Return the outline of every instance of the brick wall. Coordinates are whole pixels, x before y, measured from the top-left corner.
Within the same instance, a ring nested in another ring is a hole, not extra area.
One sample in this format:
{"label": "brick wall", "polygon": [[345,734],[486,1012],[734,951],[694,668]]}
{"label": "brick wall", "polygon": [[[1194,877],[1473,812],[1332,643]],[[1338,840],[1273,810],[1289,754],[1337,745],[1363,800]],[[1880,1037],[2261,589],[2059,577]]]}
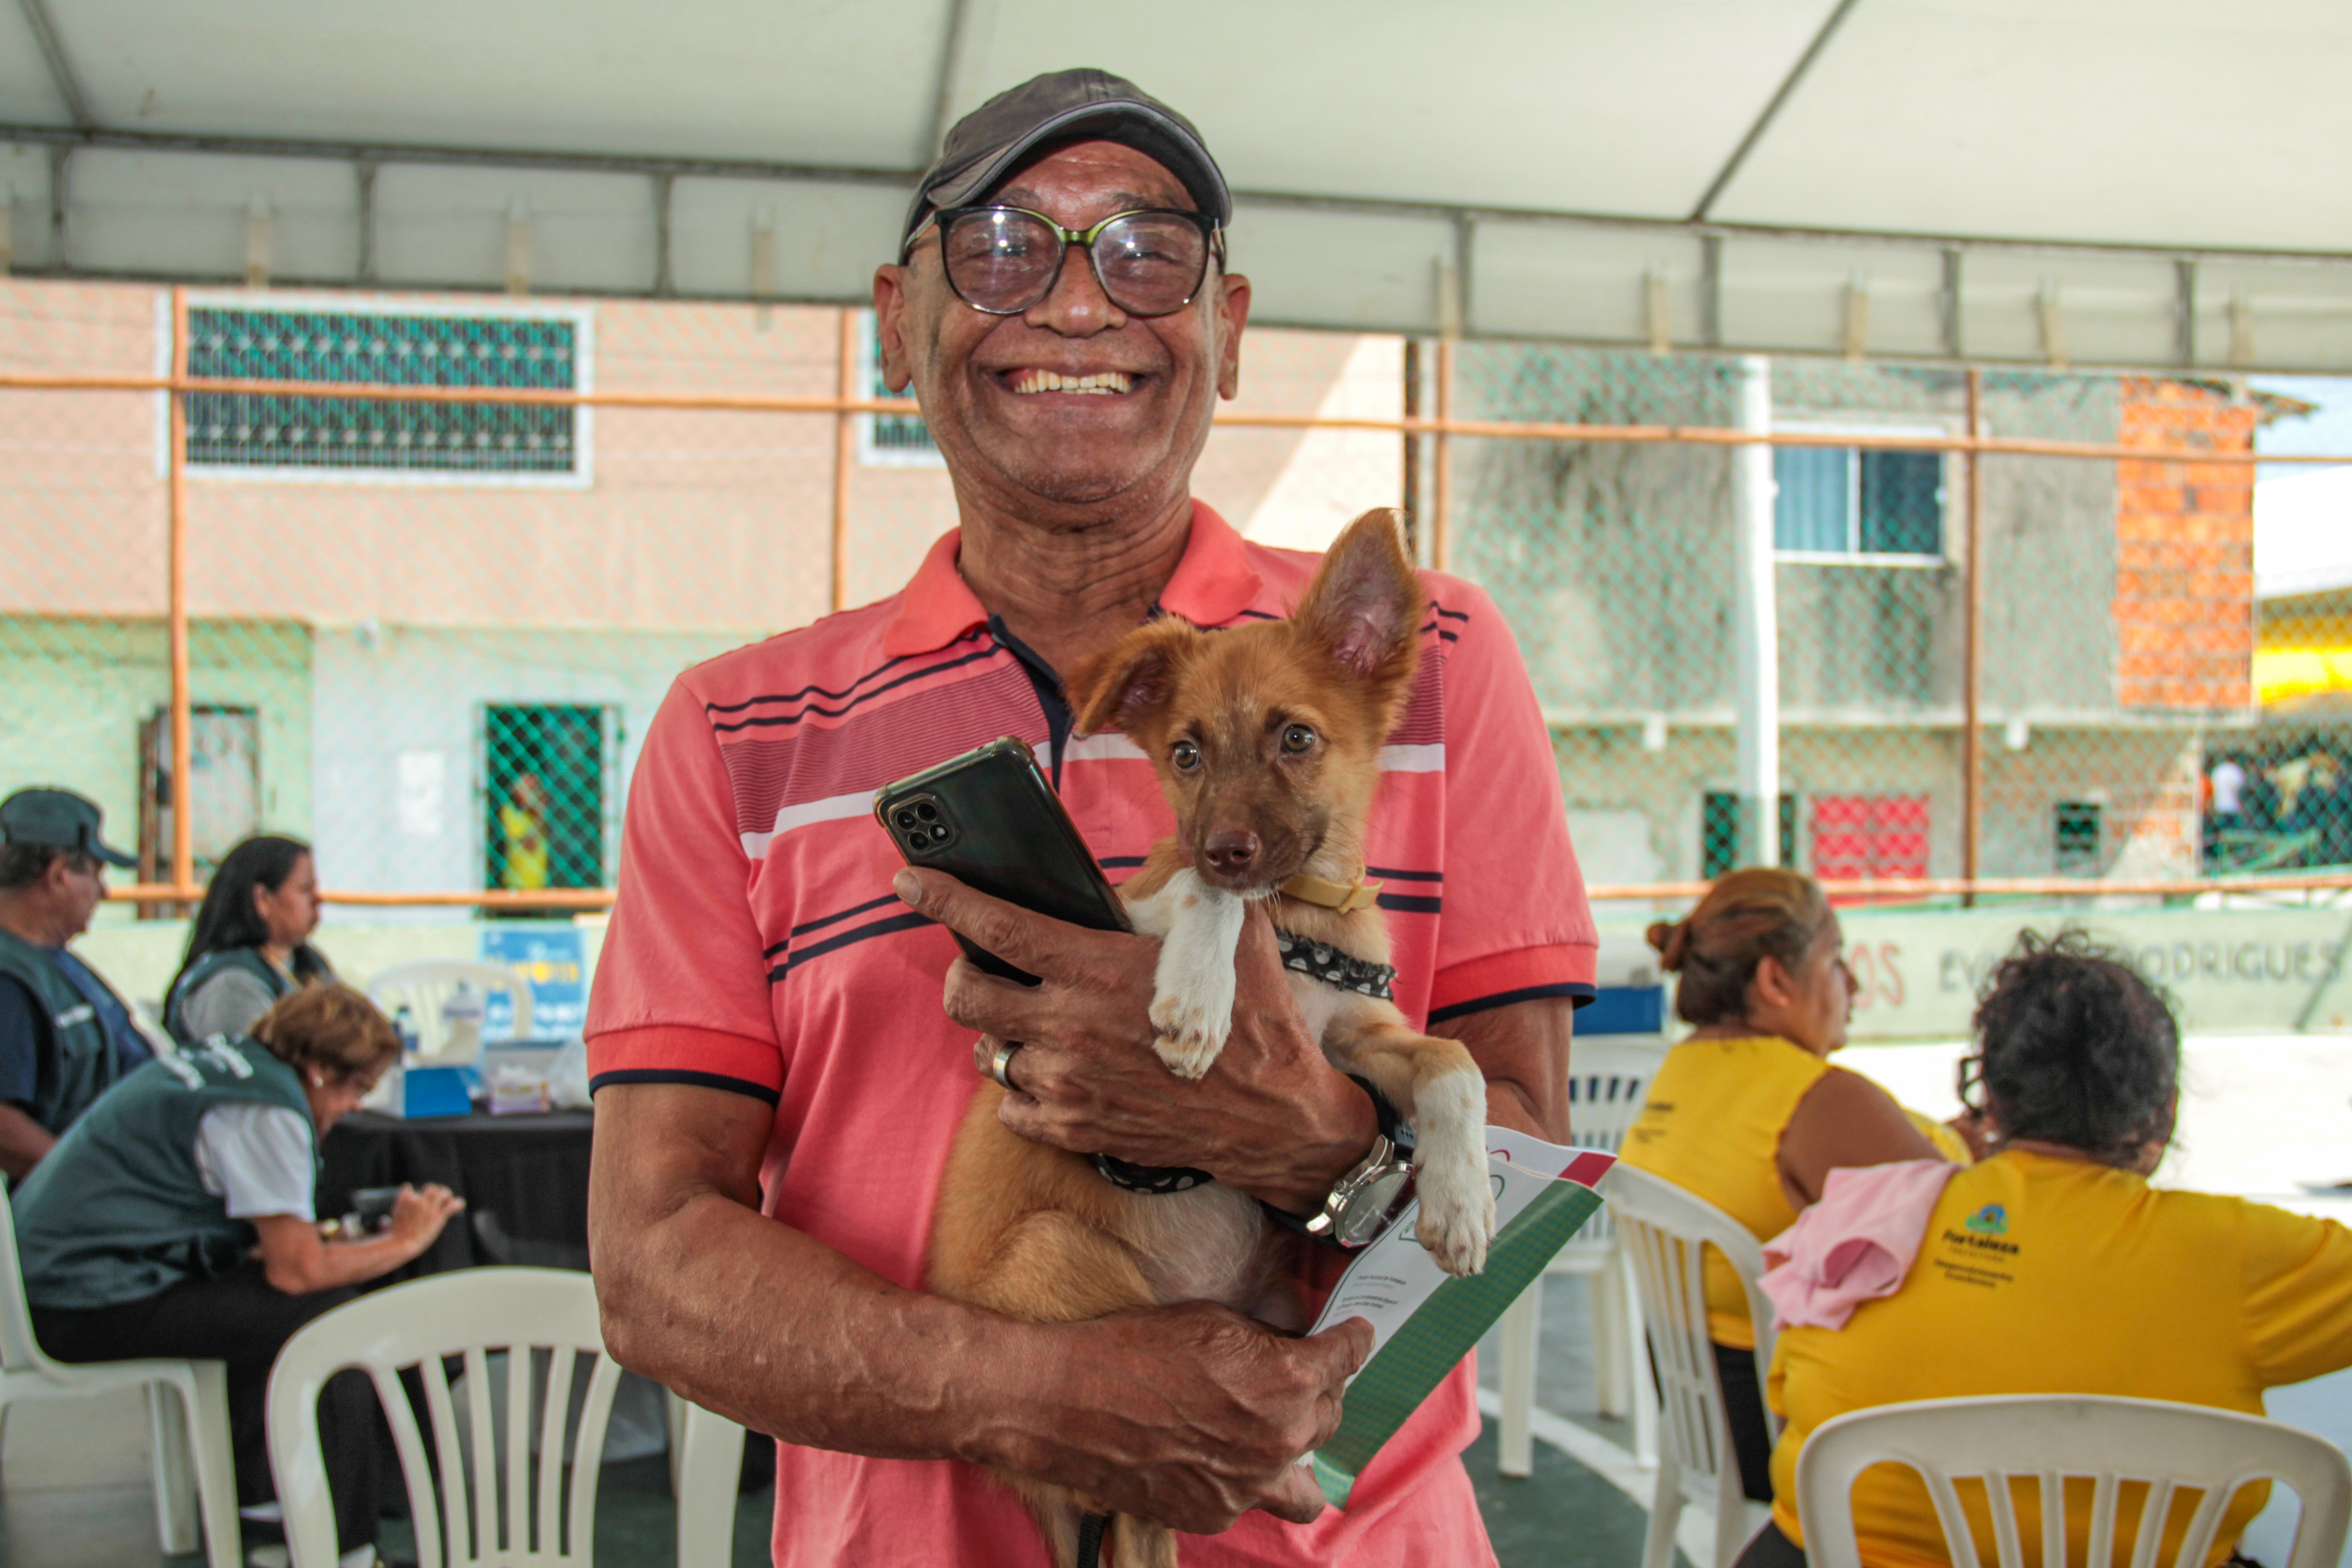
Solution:
{"label": "brick wall", "polygon": [[[2114,610],[2118,642],[2117,701],[2125,708],[2227,708],[2251,706],[2254,625],[2252,583],[2252,468],[2249,465],[2127,461],[2117,463],[2117,565]],[[2213,388],[2166,379],[2136,377],[2122,379],[2118,440],[2126,446],[2247,450],[2252,444],[2257,411]]]}

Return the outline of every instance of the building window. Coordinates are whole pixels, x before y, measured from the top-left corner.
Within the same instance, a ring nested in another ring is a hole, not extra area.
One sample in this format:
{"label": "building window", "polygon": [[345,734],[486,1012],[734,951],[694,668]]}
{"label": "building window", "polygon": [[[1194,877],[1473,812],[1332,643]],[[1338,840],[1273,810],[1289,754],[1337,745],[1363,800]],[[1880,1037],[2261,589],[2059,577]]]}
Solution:
{"label": "building window", "polygon": [[1929,800],[1926,795],[1848,794],[1815,796],[1812,808],[1813,875],[1823,880],[1924,879],[1930,873]]}
{"label": "building window", "polygon": [[1775,547],[1781,556],[1812,560],[1878,558],[1919,563],[1941,560],[1943,553],[1944,465],[1942,453],[1873,448],[1812,446],[1775,447]]}
{"label": "building window", "polygon": [[[589,410],[569,406],[282,396],[261,392],[202,392],[187,398],[187,461],[194,471],[224,476],[475,482],[485,480],[578,483],[585,480]],[[550,391],[584,390],[589,317],[584,311],[545,310],[457,314],[343,306],[257,308],[241,304],[201,304],[189,312],[188,369],[192,374],[244,380]]]}
{"label": "building window", "polygon": [[[857,416],[857,460],[864,466],[944,467],[944,462],[923,419],[915,415],[866,413]],[[886,385],[881,369],[876,318],[871,311],[863,313],[860,346],[859,382],[873,399],[910,396],[912,392],[894,392]]]}
{"label": "building window", "polygon": [[2053,835],[2055,868],[2059,873],[2096,874],[2101,868],[2103,842],[2103,806],[2095,801],[2061,800],[2054,805]]}
{"label": "building window", "polygon": [[[1707,791],[1703,799],[1701,856],[1701,877],[1710,881],[1738,868],[1740,850],[1740,796],[1732,791]],[[1783,792],[1779,800],[1779,864],[1792,867],[1797,863],[1797,816],[1794,796]]]}
{"label": "building window", "polygon": [[616,711],[597,706],[491,705],[484,709],[484,887],[518,892],[608,886],[606,850],[613,838],[608,819],[607,764],[617,753]]}

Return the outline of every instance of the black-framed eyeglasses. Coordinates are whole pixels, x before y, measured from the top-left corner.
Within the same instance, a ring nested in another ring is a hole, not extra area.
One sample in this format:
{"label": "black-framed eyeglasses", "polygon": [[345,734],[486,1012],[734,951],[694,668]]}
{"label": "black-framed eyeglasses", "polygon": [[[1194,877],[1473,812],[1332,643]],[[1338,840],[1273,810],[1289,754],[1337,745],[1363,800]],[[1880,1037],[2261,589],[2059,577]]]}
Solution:
{"label": "black-framed eyeglasses", "polygon": [[957,295],[974,308],[992,315],[1016,315],[1032,308],[1052,294],[1071,245],[1085,248],[1097,281],[1110,302],[1129,315],[1147,318],[1170,315],[1192,303],[1205,279],[1210,258],[1222,254],[1221,234],[1213,218],[1192,211],[1144,209],[1115,214],[1085,230],[1066,229],[1044,214],[1013,206],[948,207],[933,214],[946,277]]}

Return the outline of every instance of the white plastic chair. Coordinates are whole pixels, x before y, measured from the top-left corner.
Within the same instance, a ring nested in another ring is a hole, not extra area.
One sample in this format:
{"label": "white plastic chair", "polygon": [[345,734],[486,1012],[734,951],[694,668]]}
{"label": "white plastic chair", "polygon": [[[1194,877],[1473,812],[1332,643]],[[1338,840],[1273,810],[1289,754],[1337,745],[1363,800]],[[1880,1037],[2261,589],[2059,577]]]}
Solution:
{"label": "white plastic chair", "polygon": [[442,1009],[462,981],[485,997],[493,992],[505,992],[513,1002],[512,1039],[530,1039],[531,1025],[531,1001],[528,981],[509,968],[494,964],[456,959],[435,959],[398,965],[378,972],[368,981],[367,993],[389,1016],[405,1003],[417,1034],[419,1059],[432,1065],[448,1047]]}
{"label": "white plastic chair", "polygon": [[200,1531],[211,1568],[239,1568],[240,1535],[225,1364],[219,1361],[147,1359],[82,1364],[58,1364],[42,1352],[34,1335],[6,1193],[0,1189],[0,1433],[9,1406],[35,1400],[86,1398],[139,1386],[145,1391],[150,1421],[158,1529],[163,1552],[178,1555],[196,1551]]}
{"label": "white plastic chair", "polygon": [[[1651,1173],[1620,1163],[1605,1179],[1605,1196],[1636,1282],[1660,1389],[1661,1424],[1658,1469],[1644,1547],[1643,1568],[1670,1568],[1677,1521],[1686,1500],[1712,1507],[1716,1527],[1712,1568],[1727,1568],[1767,1517],[1763,1505],[1747,1502],[1731,1440],[1724,1395],[1708,1331],[1703,1252],[1710,1247],[1721,1252],[1742,1281],[1755,1329],[1759,1403],[1775,1343],[1772,1310],[1757,1284],[1762,1271],[1761,1245],[1740,1223],[1710,1204]],[[1777,1434],[1780,1423],[1765,1407],[1766,1431]]]}
{"label": "white plastic chair", "polygon": [[[444,1273],[372,1293],[314,1320],[287,1343],[272,1373],[268,1403],[268,1444],[293,1568],[333,1568],[338,1557],[333,1510],[317,1426],[317,1403],[328,1380],[347,1367],[365,1370],[378,1390],[406,1482],[420,1568],[588,1568],[593,1561],[594,1503],[604,1438],[621,1368],[604,1353],[593,1281],[585,1272],[530,1268],[483,1268]],[[678,1568],[728,1568],[742,1431],[707,1411],[690,1410],[680,1436]],[[412,1369],[424,1387],[433,1464],[400,1375]],[[454,1399],[446,1359],[462,1361],[467,1397]],[[493,1387],[492,1355],[503,1353],[503,1399]],[[573,1396],[584,1356],[584,1399]]]}
{"label": "white plastic chair", "polygon": [[[2134,1539],[2129,1568],[2158,1568],[2164,1522],[2188,1493],[2201,1493],[2172,1563],[2193,1568],[2205,1562],[2232,1494],[2256,1479],[2284,1481],[2297,1494],[2301,1516],[2286,1568],[2336,1568],[2352,1516],[2352,1465],[2333,1444],[2303,1430],[2243,1414],[2189,1405],[2123,1397],[2021,1396],[1921,1401],[1854,1411],[1824,1424],[1810,1437],[1796,1465],[1796,1500],[1809,1562],[1815,1568],[1862,1568],[1850,1497],[1857,1477],[1874,1463],[1898,1462],[1920,1473],[1934,1503],[1953,1563],[1983,1561],[1954,1483],[1955,1477],[1981,1480],[2000,1568],[2027,1568],[2011,1477],[2029,1480],[2040,1517],[2039,1563],[2067,1564],[2069,1524],[2063,1482],[2070,1478],[2092,1479],[2085,1536],[2089,1568],[2108,1568],[2119,1531]],[[2119,1522],[2120,1488],[2126,1482],[2146,1483],[2137,1514]]]}
{"label": "white plastic chair", "polygon": [[[1637,1462],[1656,1462],[1656,1413],[1644,1359],[1634,1351],[1641,1339],[1640,1310],[1610,1211],[1604,1205],[1560,1250],[1544,1274],[1585,1276],[1591,1291],[1599,1414],[1633,1418]],[[1658,1036],[1579,1040],[1571,1050],[1570,1145],[1616,1153],[1641,1110],[1649,1081],[1668,1047]],[[1532,1470],[1531,1419],[1538,1359],[1544,1276],[1538,1276],[1505,1313],[1500,1324],[1498,1469],[1506,1476],[1527,1477]]]}

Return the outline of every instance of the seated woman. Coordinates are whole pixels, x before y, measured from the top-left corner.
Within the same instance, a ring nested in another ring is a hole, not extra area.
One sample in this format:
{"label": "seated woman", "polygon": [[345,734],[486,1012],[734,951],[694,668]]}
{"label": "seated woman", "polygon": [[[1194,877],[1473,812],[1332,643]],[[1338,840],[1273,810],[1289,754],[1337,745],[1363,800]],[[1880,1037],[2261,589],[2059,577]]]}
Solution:
{"label": "seated woman", "polygon": [[[331,985],[304,988],[276,1004],[246,1039],[221,1038],[139,1068],[80,1118],[12,1197],[19,1251],[37,1338],[48,1354],[69,1364],[152,1356],[226,1361],[240,1503],[259,1504],[272,1498],[263,1403],[270,1369],[282,1344],[312,1319],[353,1297],[352,1286],[403,1266],[429,1249],[461,1202],[438,1186],[400,1193],[386,1233],[365,1239],[326,1242],[315,1220],[319,1137],[362,1098],[400,1050],[390,1022],[358,991]],[[377,1416],[373,1388],[362,1373],[334,1378],[321,1405],[320,1431],[343,1552],[362,1565],[372,1560],[378,1501]]]}
{"label": "seated woman", "polygon": [[333,969],[308,940],[319,925],[320,910],[313,858],[308,845],[289,837],[258,834],[236,844],[218,866],[191,928],[185,959],[164,996],[163,1023],[173,1039],[187,1047],[215,1035],[243,1036],[272,1004],[301,985],[334,979]]}
{"label": "seated woman", "polygon": [[[1790,1327],[1780,1333],[1769,1390],[1788,1422],[1774,1453],[1774,1521],[1746,1550],[1742,1568],[1795,1568],[1803,1562],[1792,1488],[1797,1459],[1809,1433],[1853,1409],[1918,1399],[2020,1394],[2110,1395],[2179,1402],[2263,1415],[2262,1391],[2352,1365],[2352,1229],[2238,1198],[2149,1187],[2171,1134],[2178,1100],[2179,1033],[2163,998],[2124,960],[2073,932],[2049,941],[2028,933],[1995,971],[1975,1017],[1978,1052],[1961,1065],[1964,1099],[1978,1086],[1994,1150],[1920,1205],[1917,1252],[1890,1294],[1853,1304],[1843,1327]],[[1911,1470],[1889,1465],[1866,1470],[1852,1496],[1863,1561],[1877,1566],[1943,1563],[1948,1552],[1927,1491]],[[2227,1512],[2210,1561],[2227,1561],[2268,1489],[2242,1491]],[[1991,1539],[1980,1485],[1960,1490],[1980,1543]],[[2030,1563],[2039,1558],[2039,1517],[2021,1495],[2019,1523]],[[2074,1518],[2070,1562],[2086,1552],[2087,1510]],[[2187,1518],[2177,1511],[2158,1561],[2171,1561]],[[2117,1553],[2128,1556],[2135,1506],[2126,1499]]]}
{"label": "seated woman", "polygon": [[[1968,1150],[1957,1134],[1905,1111],[1880,1085],[1825,1060],[1844,1045],[1853,997],[1838,921],[1818,883],[1796,872],[1755,867],[1721,877],[1684,921],[1653,925],[1647,934],[1666,971],[1677,973],[1676,1014],[1697,1028],[1668,1053],[1652,1080],[1644,1109],[1623,1140],[1622,1157],[1725,1210],[1763,1242],[1780,1234],[1821,1196],[1832,1169],[1941,1156],[1965,1163]],[[1762,1411],[1747,1297],[1730,1266],[1710,1250],[1706,1257],[1710,1327],[1745,1494],[1754,1501],[1770,1501],[1770,1437]]]}

